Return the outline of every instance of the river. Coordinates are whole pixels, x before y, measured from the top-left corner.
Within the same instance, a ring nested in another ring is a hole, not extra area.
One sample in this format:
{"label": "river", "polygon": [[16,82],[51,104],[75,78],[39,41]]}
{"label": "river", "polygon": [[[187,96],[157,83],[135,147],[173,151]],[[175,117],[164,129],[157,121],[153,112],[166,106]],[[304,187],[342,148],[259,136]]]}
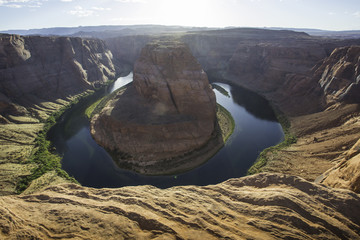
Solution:
{"label": "river", "polygon": [[[152,185],[162,188],[180,185],[202,185],[215,184],[231,178],[244,176],[261,151],[282,141],[284,136],[281,126],[277,121],[269,104],[265,99],[256,94],[230,84],[216,83],[229,93],[225,95],[214,89],[218,103],[225,107],[232,115],[235,121],[235,131],[222,149],[206,163],[185,173],[168,176],[144,176],[131,171],[120,169],[114,162],[109,154],[93,140],[90,134],[90,124],[84,113],[88,104],[78,104],[63,115],[61,119],[49,132],[48,137],[57,151],[62,157],[62,168],[84,186],[100,188],[101,187],[116,187],[142,185]],[[108,88],[107,93],[110,93],[132,81],[132,73],[125,77],[121,77]]]}

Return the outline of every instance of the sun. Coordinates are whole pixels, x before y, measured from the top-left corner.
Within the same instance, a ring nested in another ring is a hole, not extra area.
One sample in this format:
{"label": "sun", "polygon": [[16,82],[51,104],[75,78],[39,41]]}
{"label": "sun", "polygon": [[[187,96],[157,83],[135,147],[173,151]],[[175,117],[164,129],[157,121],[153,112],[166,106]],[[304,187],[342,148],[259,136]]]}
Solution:
{"label": "sun", "polygon": [[209,25],[209,22],[212,22],[211,15],[214,14],[212,1],[207,0],[161,0],[154,7],[154,12],[156,12],[156,18],[158,23],[168,25],[196,26],[205,26]]}

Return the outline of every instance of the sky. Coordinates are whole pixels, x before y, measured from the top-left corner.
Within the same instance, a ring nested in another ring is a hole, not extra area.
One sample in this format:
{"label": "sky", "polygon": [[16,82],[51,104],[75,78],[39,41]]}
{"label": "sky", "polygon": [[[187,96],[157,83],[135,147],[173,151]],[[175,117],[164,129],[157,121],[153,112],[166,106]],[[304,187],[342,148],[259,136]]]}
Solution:
{"label": "sky", "polygon": [[0,0],[0,30],[45,28],[54,27],[65,27],[111,25],[126,25],[149,24],[174,25],[204,27],[273,27],[296,28],[311,28],[327,30],[360,30],[360,0]]}

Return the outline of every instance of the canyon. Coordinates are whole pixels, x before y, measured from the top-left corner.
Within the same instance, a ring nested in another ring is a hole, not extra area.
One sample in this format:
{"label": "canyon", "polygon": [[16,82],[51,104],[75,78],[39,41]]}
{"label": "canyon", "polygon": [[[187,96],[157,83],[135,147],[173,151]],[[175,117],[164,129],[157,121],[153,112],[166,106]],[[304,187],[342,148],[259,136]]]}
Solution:
{"label": "canyon", "polygon": [[[9,239],[34,238],[100,238],[106,231],[109,239],[128,238],[146,238],[193,239],[197,238],[264,239],[292,238],[297,239],[358,239],[360,230],[359,207],[359,137],[360,133],[359,94],[359,39],[335,39],[314,37],[304,33],[258,29],[225,29],[221,30],[192,32],[174,35],[125,36],[100,40],[60,37],[25,37],[14,35],[2,35],[0,52],[1,94],[1,195],[10,195],[15,193],[15,185],[19,178],[30,173],[34,164],[22,164],[31,154],[34,148],[33,141],[43,125],[42,121],[54,111],[67,104],[74,98],[114,77],[126,64],[133,65],[140,55],[140,51],[151,40],[175,40],[184,42],[211,79],[223,79],[256,92],[270,100],[274,107],[288,118],[291,124],[289,131],[297,137],[296,143],[267,153],[266,164],[255,170],[258,174],[208,186],[189,186],[158,189],[150,186],[128,187],[117,189],[94,189],[67,183],[53,172],[49,172],[32,183],[21,196],[5,196],[0,198],[0,237]],[[37,48],[36,42],[42,42],[46,51]],[[45,80],[52,80],[50,88]],[[33,68],[36,75],[28,71]]]}

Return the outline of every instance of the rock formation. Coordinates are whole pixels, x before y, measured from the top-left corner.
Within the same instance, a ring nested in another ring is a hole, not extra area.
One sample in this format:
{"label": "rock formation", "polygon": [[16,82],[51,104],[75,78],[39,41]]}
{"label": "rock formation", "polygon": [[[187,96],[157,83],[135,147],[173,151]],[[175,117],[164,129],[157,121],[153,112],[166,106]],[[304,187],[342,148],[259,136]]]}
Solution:
{"label": "rock formation", "polygon": [[[314,66],[307,74],[293,74],[289,76],[293,82],[298,79],[297,87],[291,91],[293,95],[286,98],[281,102],[283,109],[293,108],[292,113],[298,112],[302,108],[307,108],[316,106],[317,112],[291,118],[292,131],[298,138],[297,143],[293,144],[288,148],[280,150],[273,156],[268,156],[268,164],[263,169],[264,171],[279,172],[300,176],[310,180],[316,179],[330,186],[346,188],[359,191],[360,185],[358,178],[359,168],[357,156],[349,157],[348,151],[354,152],[352,146],[358,141],[360,133],[359,119],[360,115],[359,106],[359,91],[358,87],[360,46],[355,46],[337,48],[327,57]],[[288,84],[289,79],[285,78]],[[281,90],[285,92],[286,88]]]}
{"label": "rock formation", "polygon": [[32,195],[0,197],[0,239],[171,239],[360,239],[360,196],[348,190],[337,190],[306,181],[301,178],[278,174],[261,174],[252,176],[229,180],[217,185],[207,186],[182,186],[165,189],[160,189],[150,186],[127,187],[116,189],[94,189],[72,184],[54,186]]}
{"label": "rock formation", "polygon": [[[99,115],[95,115],[91,122],[91,131],[94,138],[99,144],[112,151],[127,154],[127,159],[121,159],[119,164],[126,162],[133,166],[137,166],[134,170],[149,174],[179,171],[178,167],[188,169],[188,163],[176,163],[177,167],[170,167],[176,162],[168,159],[182,158],[195,150],[202,148],[213,136],[216,124],[216,103],[215,96],[209,84],[206,74],[185,45],[180,42],[162,42],[149,43],[143,50],[134,67],[134,84],[124,92],[119,92],[104,108]],[[162,170],[151,170],[150,165],[158,165]],[[193,159],[188,159],[193,167],[199,164]],[[212,153],[219,148],[217,147],[205,155]]]}
{"label": "rock formation", "polygon": [[352,103],[360,103],[360,46],[353,46],[349,47],[344,47],[335,49],[330,56],[323,60],[320,66],[316,67],[314,74],[314,79],[318,80],[324,95],[327,106],[331,105],[337,102],[344,101]]}
{"label": "rock formation", "polygon": [[[27,37],[15,35],[1,35],[0,38],[0,94],[4,96],[1,100],[3,104],[17,104],[30,107],[33,104],[38,104],[45,101],[54,101],[58,99],[81,93],[88,89],[94,89],[109,80],[115,78],[115,72],[111,52],[107,50],[103,42],[98,40],[86,40],[78,38],[54,37],[39,37],[35,36]],[[14,103],[8,101],[14,99]]]}
{"label": "rock formation", "polygon": [[182,115],[188,115],[197,119],[205,120],[204,124],[210,124],[204,127],[212,131],[213,122],[215,117],[215,107],[216,103],[215,96],[210,86],[206,74],[197,61],[192,55],[189,49],[182,42],[166,42],[162,41],[149,44],[143,49],[141,54],[134,67],[134,85],[139,95],[152,102],[159,102],[165,105],[168,112],[176,112]]}
{"label": "rock formation", "polygon": [[336,188],[342,188],[349,189],[355,192],[360,193],[360,138],[353,147],[344,153],[341,157],[342,157],[339,163],[334,167],[330,169],[320,176],[317,181],[329,186]]}

